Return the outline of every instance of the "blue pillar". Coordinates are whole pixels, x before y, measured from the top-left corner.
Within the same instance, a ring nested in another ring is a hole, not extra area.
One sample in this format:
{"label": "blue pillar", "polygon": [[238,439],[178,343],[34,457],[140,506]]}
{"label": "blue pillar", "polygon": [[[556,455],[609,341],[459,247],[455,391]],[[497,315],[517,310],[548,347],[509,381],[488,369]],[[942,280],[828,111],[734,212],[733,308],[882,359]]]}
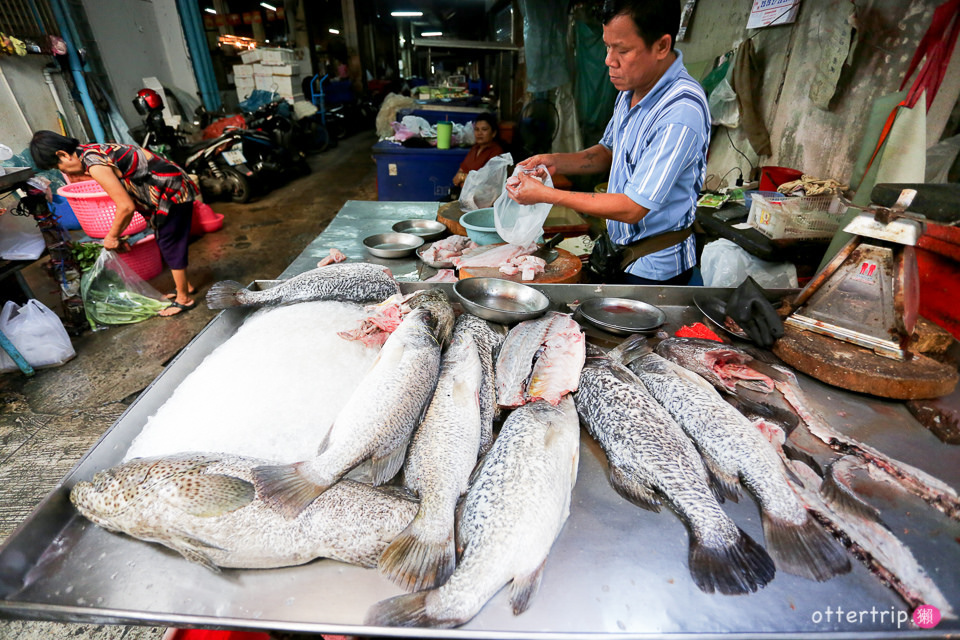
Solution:
{"label": "blue pillar", "polygon": [[193,0],[177,0],[177,6],[202,100],[206,109],[210,111],[218,111],[221,106],[221,100],[206,40],[198,3]]}
{"label": "blue pillar", "polygon": [[92,101],[82,69],[82,64],[78,54],[76,45],[71,35],[71,31],[67,15],[67,10],[62,0],[51,0],[50,5],[59,29],[66,44],[72,74],[82,103],[87,115],[96,142],[106,142],[107,140],[104,129]]}

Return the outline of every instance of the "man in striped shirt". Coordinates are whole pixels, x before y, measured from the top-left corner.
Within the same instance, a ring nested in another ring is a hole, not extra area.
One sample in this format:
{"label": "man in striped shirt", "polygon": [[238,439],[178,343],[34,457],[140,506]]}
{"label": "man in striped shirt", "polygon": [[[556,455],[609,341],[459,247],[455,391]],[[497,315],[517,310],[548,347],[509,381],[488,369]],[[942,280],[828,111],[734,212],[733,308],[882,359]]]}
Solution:
{"label": "man in striped shirt", "polygon": [[[642,256],[626,265],[620,283],[687,285],[696,264],[695,240],[689,231],[693,224],[697,197],[704,180],[710,132],[710,116],[705,92],[683,67],[682,53],[672,48],[680,20],[680,0],[606,0],[603,11],[606,63],[611,81],[619,91],[613,115],[599,144],[579,152],[535,155],[518,164],[532,173],[520,173],[519,184],[512,180],[507,189],[508,195],[520,204],[550,203],[606,219],[610,239],[619,246],[633,245],[631,255]],[[541,164],[551,173],[586,174],[610,170],[607,193],[564,192],[546,186],[531,171]]]}

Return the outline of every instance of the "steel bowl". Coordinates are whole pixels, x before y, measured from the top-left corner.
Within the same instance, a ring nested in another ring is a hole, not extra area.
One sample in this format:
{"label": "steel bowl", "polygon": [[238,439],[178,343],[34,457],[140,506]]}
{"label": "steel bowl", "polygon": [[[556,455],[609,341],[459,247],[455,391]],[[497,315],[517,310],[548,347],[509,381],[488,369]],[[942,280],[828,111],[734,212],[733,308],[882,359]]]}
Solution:
{"label": "steel bowl", "polygon": [[636,333],[652,333],[665,322],[666,316],[662,309],[653,305],[637,300],[624,298],[602,297],[584,300],[577,309],[577,316],[584,319],[594,326],[606,332],[616,335],[624,336]]}
{"label": "steel bowl", "polygon": [[367,251],[374,256],[384,258],[399,258],[408,256],[424,243],[424,239],[416,235],[405,233],[381,233],[364,238],[363,243]]}
{"label": "steel bowl", "polygon": [[423,238],[425,242],[429,242],[438,239],[447,232],[447,227],[442,223],[434,220],[418,219],[399,221],[392,226],[393,231],[400,233],[409,233]]}
{"label": "steel bowl", "polygon": [[547,311],[550,301],[548,297],[534,288],[508,280],[497,278],[483,278],[477,277],[463,279],[454,284],[453,290],[463,307],[470,313],[484,319],[507,325],[539,317]]}

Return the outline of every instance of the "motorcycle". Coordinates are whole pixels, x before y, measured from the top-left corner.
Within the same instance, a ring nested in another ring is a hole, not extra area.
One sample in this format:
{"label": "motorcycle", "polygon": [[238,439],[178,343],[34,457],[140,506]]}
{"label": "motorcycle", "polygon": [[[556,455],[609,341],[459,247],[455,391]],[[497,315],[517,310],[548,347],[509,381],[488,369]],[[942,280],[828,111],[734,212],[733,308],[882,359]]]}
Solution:
{"label": "motorcycle", "polygon": [[233,202],[244,203],[249,201],[253,193],[251,182],[256,182],[255,167],[248,164],[245,152],[245,139],[234,130],[228,130],[218,137],[190,145],[178,131],[164,122],[162,112],[164,107],[162,99],[156,91],[149,89],[141,89],[133,101],[134,107],[140,115],[145,117],[144,125],[129,132],[137,139],[142,138],[141,146],[169,158],[184,169],[187,173],[196,176],[200,188],[205,197],[228,196]]}
{"label": "motorcycle", "polygon": [[258,131],[266,135],[279,147],[286,150],[289,154],[289,158],[283,158],[284,162],[288,160],[301,175],[308,175],[311,169],[306,161],[306,154],[310,150],[313,139],[305,129],[301,120],[295,120],[292,115],[292,109],[285,100],[277,99],[261,106],[247,116],[247,124],[250,130]]}

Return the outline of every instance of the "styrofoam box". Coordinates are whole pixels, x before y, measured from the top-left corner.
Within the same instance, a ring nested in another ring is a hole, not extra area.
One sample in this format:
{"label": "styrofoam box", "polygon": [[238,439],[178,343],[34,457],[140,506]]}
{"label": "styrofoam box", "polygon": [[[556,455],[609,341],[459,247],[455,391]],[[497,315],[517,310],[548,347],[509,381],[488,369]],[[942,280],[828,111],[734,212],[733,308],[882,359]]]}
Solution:
{"label": "styrofoam box", "polygon": [[241,59],[244,64],[250,64],[261,61],[261,57],[262,49],[258,49],[250,49],[241,53],[240,55]]}
{"label": "styrofoam box", "polygon": [[253,77],[235,76],[234,81],[237,90],[239,91],[242,89],[249,91],[251,91],[256,87],[255,78]]}
{"label": "styrofoam box", "polygon": [[270,65],[280,65],[292,63],[296,61],[293,50],[281,48],[260,48],[256,50],[261,52],[260,60],[263,64]]}
{"label": "styrofoam box", "polygon": [[301,93],[299,83],[294,81],[293,77],[272,75],[271,76],[257,75],[255,79],[256,88],[261,90],[274,91],[284,97],[293,95],[296,93]]}
{"label": "styrofoam box", "polygon": [[293,63],[291,64],[269,66],[265,66],[274,76],[287,76],[300,77],[300,67],[299,63]]}
{"label": "styrofoam box", "polygon": [[254,65],[245,65],[234,65],[233,68],[234,77],[236,78],[243,77],[248,78],[252,78],[254,74]]}

